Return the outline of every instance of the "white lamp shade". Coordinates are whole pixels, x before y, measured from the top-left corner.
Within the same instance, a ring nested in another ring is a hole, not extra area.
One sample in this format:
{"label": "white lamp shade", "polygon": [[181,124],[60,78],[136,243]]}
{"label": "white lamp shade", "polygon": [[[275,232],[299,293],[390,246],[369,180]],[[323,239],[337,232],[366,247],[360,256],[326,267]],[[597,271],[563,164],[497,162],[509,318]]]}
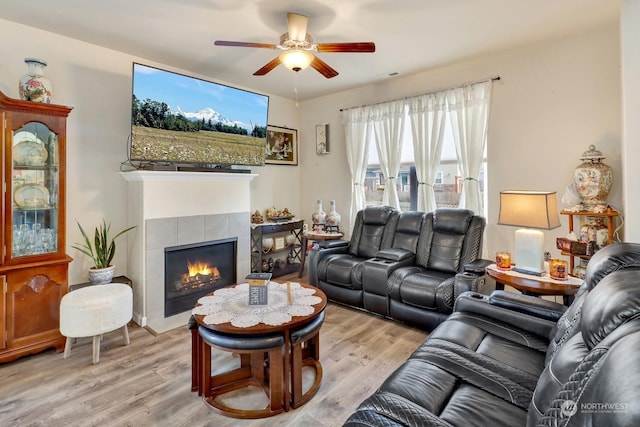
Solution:
{"label": "white lamp shade", "polygon": [[551,229],[560,227],[560,223],[557,206],[556,192],[509,190],[500,192],[500,210],[498,224],[541,229]]}

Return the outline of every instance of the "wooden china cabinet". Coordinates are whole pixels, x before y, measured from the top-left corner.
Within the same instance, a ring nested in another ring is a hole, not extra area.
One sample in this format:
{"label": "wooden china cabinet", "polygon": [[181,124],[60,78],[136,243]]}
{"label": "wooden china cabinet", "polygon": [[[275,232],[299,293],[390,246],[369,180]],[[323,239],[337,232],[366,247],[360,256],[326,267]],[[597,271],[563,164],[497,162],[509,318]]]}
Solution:
{"label": "wooden china cabinet", "polygon": [[2,131],[2,187],[3,191],[0,227],[3,245],[0,260],[0,363],[6,362],[53,347],[59,352],[63,350],[65,341],[59,330],[59,308],[61,299],[68,289],[67,270],[71,258],[65,254],[65,168],[66,120],[72,108],[64,106],[11,99],[0,92],[0,111]]}

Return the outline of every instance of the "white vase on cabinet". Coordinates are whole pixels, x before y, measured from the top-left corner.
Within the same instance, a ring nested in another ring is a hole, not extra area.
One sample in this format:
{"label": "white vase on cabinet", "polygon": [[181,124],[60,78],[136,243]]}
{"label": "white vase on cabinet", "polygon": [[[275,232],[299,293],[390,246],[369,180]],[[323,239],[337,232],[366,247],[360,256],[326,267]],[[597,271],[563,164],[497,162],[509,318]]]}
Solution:
{"label": "white vase on cabinet", "polygon": [[45,103],[50,103],[52,94],[52,85],[49,79],[46,78],[43,71],[47,64],[45,61],[40,60],[33,58],[25,58],[25,62],[28,67],[28,72],[20,79],[19,86],[19,94],[21,99],[34,102]]}
{"label": "white vase on cabinet", "polygon": [[316,209],[312,214],[312,222],[315,226],[320,225],[324,226],[325,224],[326,218],[326,214],[323,210],[322,204],[322,200],[318,199],[320,200],[317,200],[317,205]]}
{"label": "white vase on cabinet", "polygon": [[327,214],[326,219],[326,225],[328,226],[335,227],[339,227],[341,219],[341,215],[336,211],[335,200],[331,200],[330,203],[330,212]]}

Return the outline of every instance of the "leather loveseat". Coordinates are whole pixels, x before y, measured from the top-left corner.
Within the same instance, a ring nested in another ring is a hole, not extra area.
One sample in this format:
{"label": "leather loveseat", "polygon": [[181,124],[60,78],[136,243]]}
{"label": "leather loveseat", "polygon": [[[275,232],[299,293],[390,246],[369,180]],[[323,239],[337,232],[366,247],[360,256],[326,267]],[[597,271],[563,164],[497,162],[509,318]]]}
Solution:
{"label": "leather loveseat", "polygon": [[455,298],[463,292],[472,291],[487,293],[494,289],[493,281],[485,281],[485,268],[491,262],[480,259],[485,222],[484,218],[464,209],[442,208],[429,213],[415,212],[401,212],[387,206],[370,206],[358,212],[350,241],[338,240],[322,242],[320,248],[309,252],[309,282],[322,290],[330,300],[372,312],[428,330],[432,330],[452,313]]}
{"label": "leather loveseat", "polygon": [[346,421],[345,426],[635,426],[640,424],[640,244],[616,243],[598,251],[589,262],[584,283],[572,305],[568,309],[551,301],[497,290],[490,297],[469,292],[458,298],[455,312],[431,333],[429,337]]}

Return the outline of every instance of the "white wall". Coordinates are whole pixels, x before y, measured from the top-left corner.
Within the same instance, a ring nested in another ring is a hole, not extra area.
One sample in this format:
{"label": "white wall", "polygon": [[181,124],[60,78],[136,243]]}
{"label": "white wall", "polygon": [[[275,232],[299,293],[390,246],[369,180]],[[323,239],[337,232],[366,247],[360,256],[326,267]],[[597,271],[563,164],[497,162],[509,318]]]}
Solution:
{"label": "white wall", "polygon": [[[640,25],[640,3],[636,0],[625,0],[622,4],[621,35],[622,43],[621,49],[622,63],[622,79],[623,91],[622,95],[623,111],[623,166],[626,172],[624,183],[624,204],[625,212],[640,212],[640,169],[637,164],[640,157],[640,108]],[[627,240],[640,243],[640,221],[627,221],[625,235]]]}
{"label": "white wall", "polygon": [[[513,234],[516,228],[496,225],[499,205],[499,191],[507,189],[532,189],[557,191],[559,202],[576,166],[580,164],[579,156],[593,143],[607,156],[605,162],[614,169],[614,184],[608,200],[615,208],[622,209],[621,136],[619,34],[617,24],[613,24],[574,36],[539,43],[408,76],[400,77],[333,95],[318,98],[302,103],[301,130],[311,135],[315,124],[325,122],[330,124],[331,155],[316,155],[312,144],[306,145],[302,156],[305,173],[301,175],[303,191],[301,195],[302,211],[310,215],[317,199],[336,199],[338,210],[346,222],[350,199],[350,178],[346,161],[343,132],[339,120],[339,109],[415,95],[497,75],[502,79],[494,83],[491,120],[488,141],[488,206],[489,210],[485,247],[488,255],[500,250],[513,250]],[[545,245],[555,256],[560,254],[555,248],[555,238],[567,235],[567,220],[562,217],[563,228],[547,232]]]}
{"label": "white wall", "polygon": [[[214,77],[201,76],[119,52],[0,19],[0,90],[8,96],[18,98],[18,80],[27,71],[24,57],[35,57],[49,62],[44,72],[54,85],[53,102],[75,107],[68,120],[67,151],[67,253],[76,260],[70,264],[70,284],[87,281],[86,269],[90,267],[89,260],[69,246],[81,239],[75,223],[76,219],[87,228],[91,228],[104,217],[112,223],[113,231],[127,227],[127,184],[118,174],[121,162],[126,160],[130,121],[131,85],[132,62],[139,62],[214,81]],[[274,204],[297,212],[301,190],[299,184],[300,168],[270,165],[253,168],[253,172],[261,175],[252,182],[252,209],[264,209]],[[275,96],[270,96],[269,124],[298,128],[298,113],[294,101]],[[117,274],[127,274],[126,236],[122,236],[115,260]],[[233,195],[223,194],[217,197],[228,197]]]}

